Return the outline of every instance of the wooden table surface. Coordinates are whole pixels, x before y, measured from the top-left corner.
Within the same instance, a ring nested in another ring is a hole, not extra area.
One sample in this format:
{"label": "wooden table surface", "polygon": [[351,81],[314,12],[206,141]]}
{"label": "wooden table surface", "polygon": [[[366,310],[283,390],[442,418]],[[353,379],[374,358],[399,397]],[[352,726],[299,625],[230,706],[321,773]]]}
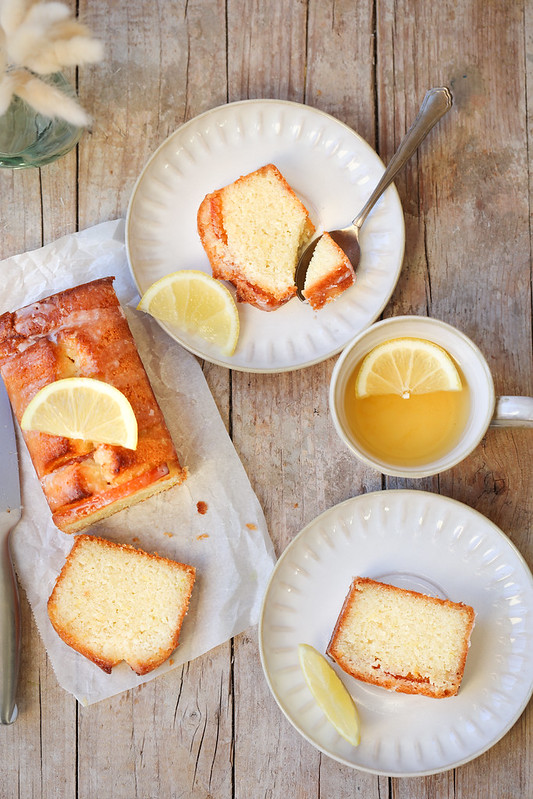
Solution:
{"label": "wooden table surface", "polygon": [[[533,395],[531,289],[530,152],[533,134],[533,6],[525,0],[358,0],[186,0],[131,0],[127,3],[81,0],[71,5],[106,44],[103,63],[78,70],[78,94],[95,123],[74,152],[41,170],[0,170],[1,258],[32,249],[105,220],[124,217],[135,180],[154,149],[186,120],[223,103],[250,98],[274,98],[304,103],[330,113],[359,132],[387,163],[416,113],[427,88],[446,84],[454,95],[454,106],[396,180],[405,215],[406,247],[402,274],[383,317],[407,313],[436,317],[459,327],[481,347],[490,365],[498,393]],[[293,729],[276,705],[262,674],[255,627],[189,664],[132,691],[84,709],[58,685],[23,594],[23,634],[17,722],[0,730],[0,796],[4,798],[83,799],[251,798],[294,799],[363,797],[369,799],[522,799],[533,796],[531,704],[505,737],[486,753],[463,766],[434,776],[392,779],[351,769],[319,753]],[[242,373],[203,363],[208,383],[265,514],[278,556],[303,526],[332,505],[365,492],[390,488],[417,488],[452,497],[480,511],[503,530],[531,565],[533,561],[533,431],[492,428],[472,455],[457,468],[432,478],[411,481],[386,477],[357,462],[336,438],[327,405],[328,384],[336,357],[312,367],[278,375]]]}

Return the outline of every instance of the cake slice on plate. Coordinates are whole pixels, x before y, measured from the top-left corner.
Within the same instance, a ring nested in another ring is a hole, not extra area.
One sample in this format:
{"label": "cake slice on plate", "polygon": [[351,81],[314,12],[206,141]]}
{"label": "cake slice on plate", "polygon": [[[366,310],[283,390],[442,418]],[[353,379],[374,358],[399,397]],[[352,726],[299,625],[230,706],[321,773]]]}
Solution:
{"label": "cake slice on plate", "polygon": [[294,277],[299,255],[316,230],[307,210],[276,166],[268,164],[259,169],[206,196],[199,207],[197,219],[199,235],[210,262],[214,277],[230,281],[237,288],[237,300],[249,303],[262,310],[275,310],[296,295]]}
{"label": "cake slice on plate", "polygon": [[340,295],[354,283],[355,275],[351,262],[343,251],[331,237],[328,233],[324,233],[319,239],[308,267],[303,291],[303,295],[315,310],[321,309],[325,304],[330,302]]}
{"label": "cake slice on plate", "polygon": [[439,698],[453,696],[458,692],[463,676],[475,614],[473,608],[465,604],[441,599],[358,576],[353,581],[334,629],[327,651],[343,670],[357,679],[403,693],[424,695]]}

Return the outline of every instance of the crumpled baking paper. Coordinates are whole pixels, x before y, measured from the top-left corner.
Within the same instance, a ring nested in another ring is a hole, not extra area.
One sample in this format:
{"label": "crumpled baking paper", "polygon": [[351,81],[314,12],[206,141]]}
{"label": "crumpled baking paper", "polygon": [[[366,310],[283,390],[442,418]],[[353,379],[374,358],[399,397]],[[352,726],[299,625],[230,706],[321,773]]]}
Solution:
{"label": "crumpled baking paper", "polygon": [[60,685],[85,705],[125,691],[197,657],[257,623],[263,595],[275,560],[263,513],[223,423],[197,360],[166,334],[153,319],[135,310],[138,294],[129,270],[124,241],[124,220],[116,220],[65,237],[38,250],[14,256],[0,263],[3,290],[0,302],[0,313],[18,308],[53,293],[103,276],[114,275],[115,287],[182,463],[188,467],[190,477],[182,484],[92,526],[86,532],[133,545],[197,567],[197,578],[177,649],[168,661],[145,677],[139,677],[124,663],[114,667],[110,676],[62,642],[51,625],[47,613],[47,600],[75,538],[56,529],[21,435],[17,428],[23,514],[10,539],[19,581],[26,592],[49,657]]}

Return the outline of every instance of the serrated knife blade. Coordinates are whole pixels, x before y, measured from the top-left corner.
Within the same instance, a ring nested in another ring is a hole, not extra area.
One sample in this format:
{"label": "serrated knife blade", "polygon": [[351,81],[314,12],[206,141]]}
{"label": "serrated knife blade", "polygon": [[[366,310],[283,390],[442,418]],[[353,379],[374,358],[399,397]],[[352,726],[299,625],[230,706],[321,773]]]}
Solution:
{"label": "serrated knife blade", "polygon": [[0,378],[0,567],[0,724],[10,724],[17,718],[16,693],[20,655],[20,610],[17,583],[10,548],[10,533],[21,517],[21,505],[18,458],[13,417],[9,400],[4,383]]}

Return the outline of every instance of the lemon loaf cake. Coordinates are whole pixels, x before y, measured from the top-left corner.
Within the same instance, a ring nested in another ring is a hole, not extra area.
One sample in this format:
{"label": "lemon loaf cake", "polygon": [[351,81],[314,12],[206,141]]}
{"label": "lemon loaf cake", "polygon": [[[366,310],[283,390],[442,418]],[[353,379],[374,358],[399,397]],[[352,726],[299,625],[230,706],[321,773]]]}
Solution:
{"label": "lemon loaf cake", "polygon": [[139,675],[148,673],[165,661],[177,646],[183,620],[187,611],[195,577],[195,568],[122,544],[117,544],[101,538],[82,534],[77,536],[48,601],[48,614],[53,627],[66,644],[82,654],[108,673],[123,660]]}
{"label": "lemon loaf cake", "polygon": [[432,597],[365,578],[358,577],[353,580],[326,651],[343,670],[360,680],[400,692],[439,698],[456,695],[462,680],[475,614],[470,606]]}
{"label": "lemon loaf cake", "polygon": [[315,310],[321,309],[324,305],[337,297],[354,283],[355,275],[351,262],[343,251],[331,237],[328,233],[324,233],[319,239],[308,268],[306,275],[304,288],[302,293]]}
{"label": "lemon loaf cake", "polygon": [[109,383],[123,393],[131,404],[138,424],[138,444],[135,450],[117,446],[29,431],[23,433],[33,463],[57,527],[66,532],[75,532],[106,516],[183,481],[187,470],[181,466],[162,414],[137,351],[135,343],[109,277],[72,288],[0,316],[0,368],[14,412],[19,422],[30,400],[44,386],[62,378],[73,377],[90,377]]}
{"label": "lemon loaf cake", "polygon": [[267,311],[276,309],[296,295],[294,277],[299,255],[315,231],[307,210],[276,166],[268,164],[261,168],[206,196],[199,207],[197,219],[199,235],[212,267],[213,277],[230,281],[237,288],[237,300],[248,303]]}

